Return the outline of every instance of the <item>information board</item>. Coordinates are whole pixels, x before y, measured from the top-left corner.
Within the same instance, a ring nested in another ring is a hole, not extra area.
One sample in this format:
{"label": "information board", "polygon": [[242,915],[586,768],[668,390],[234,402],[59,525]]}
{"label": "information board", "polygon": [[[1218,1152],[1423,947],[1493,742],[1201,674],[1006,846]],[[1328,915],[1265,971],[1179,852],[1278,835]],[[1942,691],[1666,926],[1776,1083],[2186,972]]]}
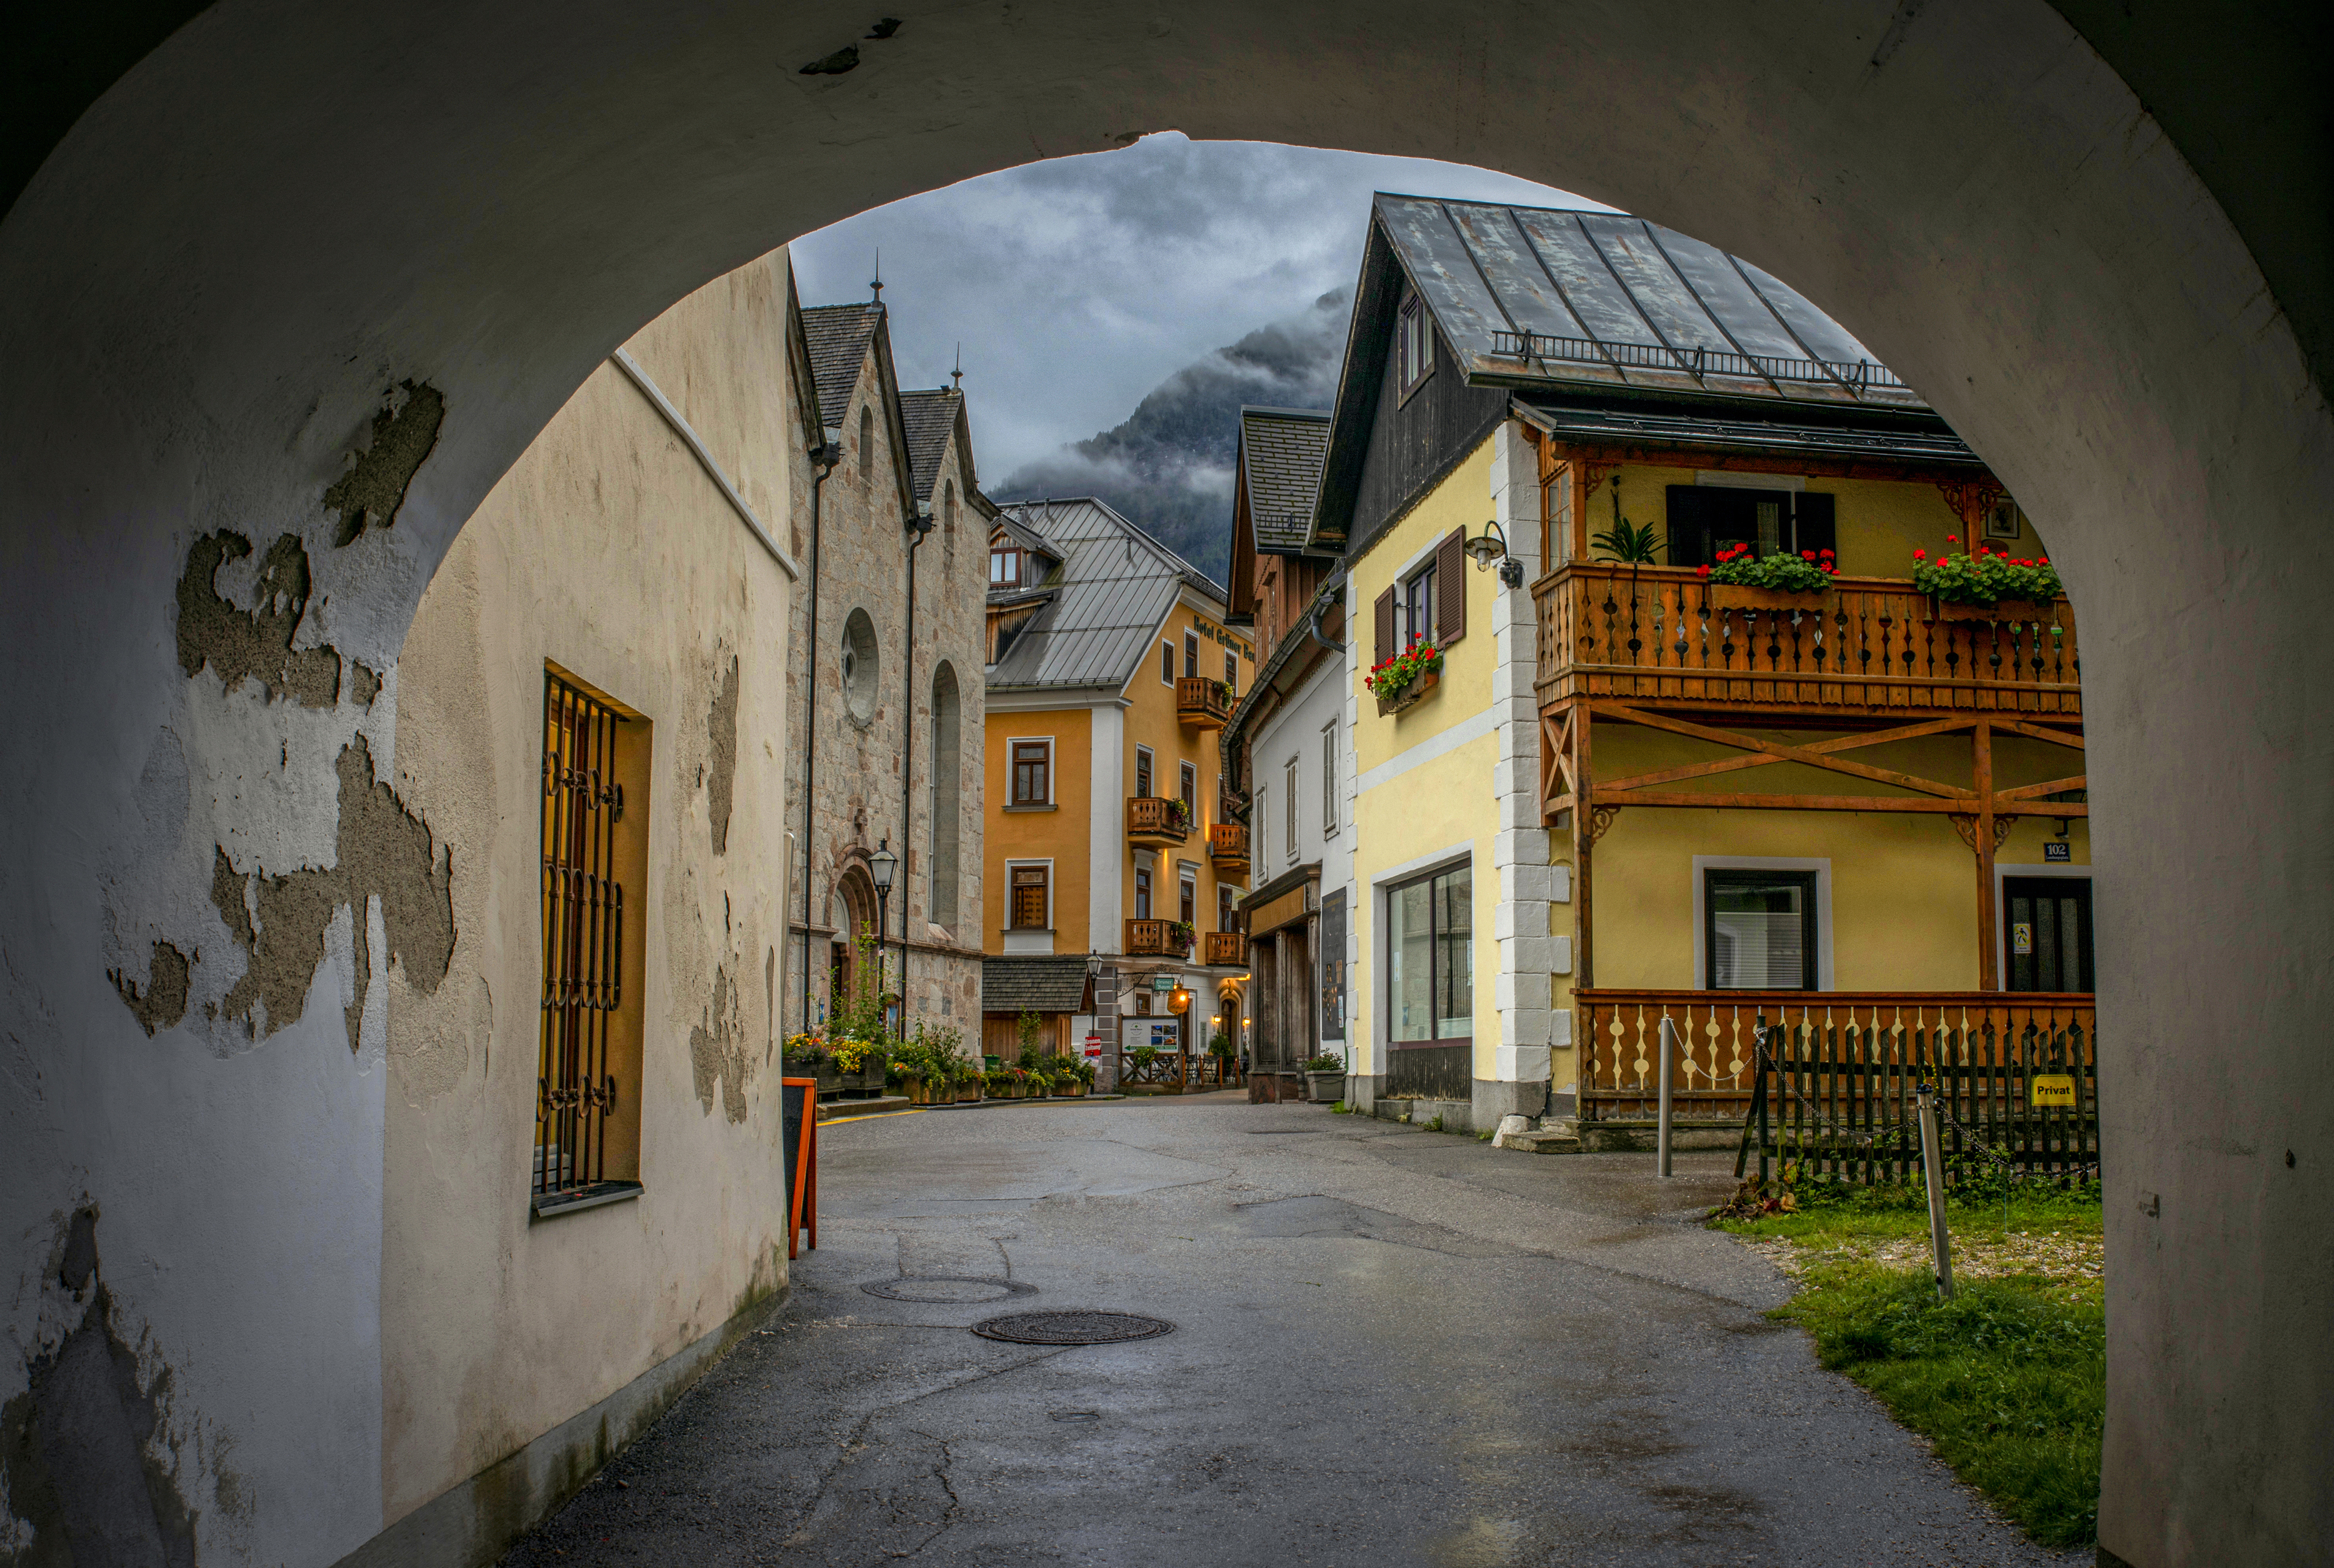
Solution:
{"label": "information board", "polygon": [[789,1219],[787,1255],[790,1259],[797,1255],[797,1241],[807,1226],[810,1249],[816,1246],[816,1080],[813,1078],[782,1078],[781,1132],[782,1141],[781,1165],[785,1174],[785,1208]]}

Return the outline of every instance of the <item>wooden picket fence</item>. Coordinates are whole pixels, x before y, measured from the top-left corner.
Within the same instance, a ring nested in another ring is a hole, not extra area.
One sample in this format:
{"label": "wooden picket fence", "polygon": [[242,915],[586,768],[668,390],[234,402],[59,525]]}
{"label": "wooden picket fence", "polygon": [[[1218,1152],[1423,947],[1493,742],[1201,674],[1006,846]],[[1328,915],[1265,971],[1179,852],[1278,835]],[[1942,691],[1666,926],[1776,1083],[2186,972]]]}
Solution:
{"label": "wooden picket fence", "polygon": [[[1666,1016],[1678,1031],[1671,1082],[1678,1116],[1743,1118],[1742,1164],[1755,1149],[1763,1177],[1770,1160],[1794,1160],[1806,1171],[1856,1182],[1910,1179],[1921,1168],[1914,1098],[1920,1084],[1933,1084],[1940,1097],[1942,1142],[1949,1162],[1999,1161],[2028,1174],[2092,1175],[2098,1162],[2096,1024],[2091,995],[1986,992],[1853,993],[1580,990],[1574,998],[1581,1015],[1580,1112],[1584,1120],[1638,1120],[1652,1115],[1659,1095],[1659,1029]],[[2073,1080],[2073,1105],[2035,1105],[2032,1081],[2047,1074]]]}

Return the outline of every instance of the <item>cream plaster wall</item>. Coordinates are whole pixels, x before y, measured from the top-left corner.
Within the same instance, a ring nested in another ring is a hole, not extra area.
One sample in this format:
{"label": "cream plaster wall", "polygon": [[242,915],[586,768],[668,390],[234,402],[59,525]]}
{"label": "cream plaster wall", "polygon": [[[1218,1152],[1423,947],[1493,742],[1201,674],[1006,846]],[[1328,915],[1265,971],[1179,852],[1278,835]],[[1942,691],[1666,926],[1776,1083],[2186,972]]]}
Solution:
{"label": "cream plaster wall", "polygon": [[[381,1305],[383,1524],[390,1523],[620,1389],[786,1283],[772,990],[784,932],[781,803],[789,582],[638,388],[609,364],[593,373],[484,502],[424,593],[396,676],[396,789],[451,852],[457,939],[450,972],[431,996],[388,976],[388,1093]],[[645,1008],[638,1198],[540,1222],[529,1219],[540,989],[540,765],[545,661],[572,671],[652,721],[647,788],[625,802],[649,831],[647,883],[624,891],[644,962],[625,978]],[[786,515],[785,282],[781,254],[720,278],[665,313],[628,345],[768,522]],[[734,657],[738,671],[735,755],[725,758],[711,716]],[[715,851],[711,785],[735,769],[725,851]]]}

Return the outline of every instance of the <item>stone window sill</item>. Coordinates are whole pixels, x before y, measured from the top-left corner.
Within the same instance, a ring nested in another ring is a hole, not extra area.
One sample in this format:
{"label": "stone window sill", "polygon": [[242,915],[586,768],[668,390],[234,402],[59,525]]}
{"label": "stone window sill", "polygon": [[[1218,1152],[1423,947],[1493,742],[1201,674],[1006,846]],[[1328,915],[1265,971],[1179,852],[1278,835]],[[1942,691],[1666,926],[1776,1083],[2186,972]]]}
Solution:
{"label": "stone window sill", "polygon": [[1037,813],[1053,812],[1058,810],[1058,806],[1053,803],[1040,804],[1009,804],[1000,808],[1006,813]]}
{"label": "stone window sill", "polygon": [[604,1181],[584,1188],[554,1194],[535,1196],[531,1202],[531,1220],[551,1219],[591,1208],[637,1198],[644,1192],[643,1185],[636,1181]]}

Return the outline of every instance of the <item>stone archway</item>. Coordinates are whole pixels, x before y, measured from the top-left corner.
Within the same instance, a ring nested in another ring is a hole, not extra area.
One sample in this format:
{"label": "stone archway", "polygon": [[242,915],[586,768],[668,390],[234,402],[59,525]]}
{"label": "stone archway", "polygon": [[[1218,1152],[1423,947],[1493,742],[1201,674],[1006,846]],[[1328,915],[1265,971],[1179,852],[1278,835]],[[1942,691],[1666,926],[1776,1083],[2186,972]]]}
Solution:
{"label": "stone archway", "polygon": [[[2329,1090],[2308,1046],[2329,998],[2321,953],[2334,938],[2328,732],[2313,707],[2334,659],[2319,625],[2334,430],[2291,323],[2226,216],[2125,83],[2041,0],[1712,9],[1685,29],[1661,8],[1195,1],[1169,14],[1056,1],[921,7],[882,39],[826,8],[689,5],[582,14],[526,0],[459,20],[419,5],[287,12],[226,0],[173,34],[80,119],[0,222],[0,411],[14,448],[0,476],[8,735],[0,1020],[18,1091],[0,1150],[0,1232],[45,1236],[49,1215],[102,1207],[107,1255],[140,1260],[113,1288],[125,1332],[175,1358],[188,1419],[224,1421],[261,1494],[305,1499],[254,1552],[328,1562],[380,1528],[377,1441],[320,1427],[315,1412],[377,1409],[382,1374],[363,1325],[378,1283],[380,1093],[321,1010],[249,1051],[171,1015],[172,955],[224,939],[203,883],[210,842],[294,866],[328,855],[360,720],[340,692],[393,679],[403,631],[437,562],[479,500],[593,366],[668,302],[775,244],[886,199],[1035,158],[1100,150],[1153,129],[1448,158],[1549,180],[1699,234],[1792,280],[1924,390],[2047,524],[2085,620],[2102,859],[2120,868],[2104,968],[2113,1300],[2106,1538],[2143,1563],[2271,1555],[2329,1525],[2313,1459],[2329,1447],[2334,1351],[2272,1331],[2270,1303],[2325,1299],[2329,1269],[2298,1175],[2325,1157]],[[309,1232],[275,1223],[282,1192],[297,1191],[337,1246],[321,1267]],[[188,669],[276,688],[279,700],[230,709]],[[303,611],[262,615],[241,554]],[[328,1385],[289,1389],[284,1358],[330,1370]],[[198,1208],[177,1200],[190,1162],[209,1175]]]}

